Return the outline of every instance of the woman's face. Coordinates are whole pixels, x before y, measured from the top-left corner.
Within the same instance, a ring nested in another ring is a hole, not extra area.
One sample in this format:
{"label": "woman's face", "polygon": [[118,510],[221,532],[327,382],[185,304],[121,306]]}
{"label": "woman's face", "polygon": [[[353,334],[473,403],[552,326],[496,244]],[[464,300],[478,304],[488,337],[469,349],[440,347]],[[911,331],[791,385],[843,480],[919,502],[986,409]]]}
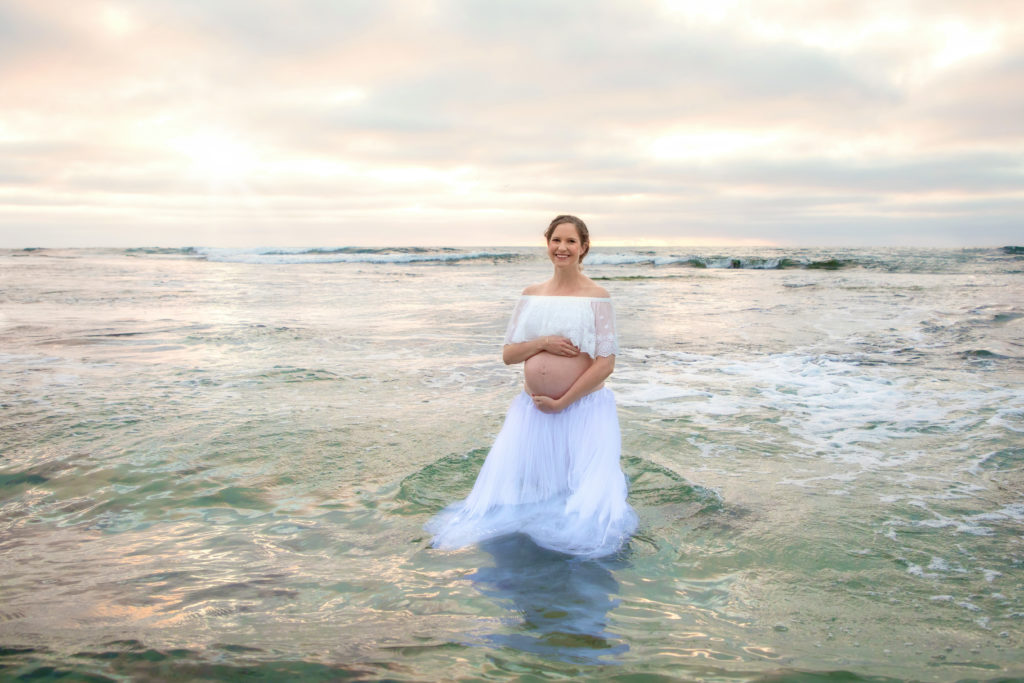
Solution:
{"label": "woman's face", "polygon": [[556,267],[577,267],[579,263],[583,249],[577,229],[572,223],[562,223],[555,227],[547,243],[549,257]]}

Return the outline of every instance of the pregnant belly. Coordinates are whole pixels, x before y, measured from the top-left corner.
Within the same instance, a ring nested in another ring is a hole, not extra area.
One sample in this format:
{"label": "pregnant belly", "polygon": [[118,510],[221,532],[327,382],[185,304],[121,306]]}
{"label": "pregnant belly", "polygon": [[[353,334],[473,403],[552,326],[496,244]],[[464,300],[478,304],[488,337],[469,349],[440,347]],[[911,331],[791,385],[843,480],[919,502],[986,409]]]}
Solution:
{"label": "pregnant belly", "polygon": [[524,373],[528,392],[532,394],[540,394],[556,399],[561,397],[590,366],[594,361],[587,355],[582,353],[574,357],[560,356],[546,352],[541,352],[525,360]]}

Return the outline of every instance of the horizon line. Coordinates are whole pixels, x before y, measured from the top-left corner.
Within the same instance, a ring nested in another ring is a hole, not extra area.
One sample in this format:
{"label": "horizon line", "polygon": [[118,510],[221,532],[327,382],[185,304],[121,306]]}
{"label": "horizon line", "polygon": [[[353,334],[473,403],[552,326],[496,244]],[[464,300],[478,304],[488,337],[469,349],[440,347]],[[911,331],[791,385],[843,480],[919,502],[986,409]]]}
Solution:
{"label": "horizon line", "polygon": [[[423,243],[366,244],[351,243],[331,245],[297,245],[266,244],[248,246],[234,245],[187,244],[181,245],[163,245],[159,244],[50,246],[38,245],[16,246],[0,246],[1,251],[87,250],[91,249],[102,250],[161,249],[174,250],[205,249],[260,250],[273,249],[296,250],[391,249],[415,248],[428,249],[484,249],[507,248],[544,250],[544,245],[535,243],[457,244]],[[1021,244],[1006,244],[998,243],[965,245],[883,244],[843,245],[777,243],[753,241],[713,242],[669,242],[645,240],[602,242],[591,245],[593,249],[630,248],[715,248],[828,249],[932,249],[954,250],[1022,248]]]}

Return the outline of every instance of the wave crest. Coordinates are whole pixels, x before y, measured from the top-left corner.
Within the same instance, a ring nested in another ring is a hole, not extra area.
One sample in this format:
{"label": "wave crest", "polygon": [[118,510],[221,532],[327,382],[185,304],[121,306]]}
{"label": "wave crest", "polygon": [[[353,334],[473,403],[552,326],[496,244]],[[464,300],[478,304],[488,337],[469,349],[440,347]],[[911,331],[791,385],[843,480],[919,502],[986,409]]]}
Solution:
{"label": "wave crest", "polygon": [[388,264],[475,261],[481,260],[506,261],[515,259],[518,255],[510,252],[490,251],[479,251],[467,252],[452,248],[423,248],[417,247],[383,248],[342,247],[338,248],[255,249],[199,248],[195,250],[196,255],[208,261],[219,262],[258,264],[350,263]]}

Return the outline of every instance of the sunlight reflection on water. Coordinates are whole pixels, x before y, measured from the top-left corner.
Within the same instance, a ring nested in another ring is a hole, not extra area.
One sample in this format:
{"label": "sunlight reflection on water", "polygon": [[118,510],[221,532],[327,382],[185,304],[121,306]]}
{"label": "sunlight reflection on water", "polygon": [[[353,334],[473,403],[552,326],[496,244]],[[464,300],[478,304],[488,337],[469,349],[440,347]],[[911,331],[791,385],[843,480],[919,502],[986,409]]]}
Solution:
{"label": "sunlight reflection on water", "polygon": [[75,673],[150,677],[222,663],[222,678],[252,667],[269,677],[353,675],[397,678],[622,674],[743,680],[800,671],[823,677],[888,675],[946,680],[1018,674],[1021,548],[1024,403],[1019,275],[981,271],[944,273],[863,269],[746,271],[619,265],[589,267],[614,294],[623,349],[610,384],[617,395],[632,499],[642,526],[623,557],[585,563],[543,551],[518,536],[454,554],[431,550],[421,524],[443,505],[465,495],[521,379],[499,362],[498,346],[517,291],[547,271],[530,259],[437,264],[246,264],[104,253],[60,259],[6,256],[0,448],[1,665],[20,675],[49,664]]}

